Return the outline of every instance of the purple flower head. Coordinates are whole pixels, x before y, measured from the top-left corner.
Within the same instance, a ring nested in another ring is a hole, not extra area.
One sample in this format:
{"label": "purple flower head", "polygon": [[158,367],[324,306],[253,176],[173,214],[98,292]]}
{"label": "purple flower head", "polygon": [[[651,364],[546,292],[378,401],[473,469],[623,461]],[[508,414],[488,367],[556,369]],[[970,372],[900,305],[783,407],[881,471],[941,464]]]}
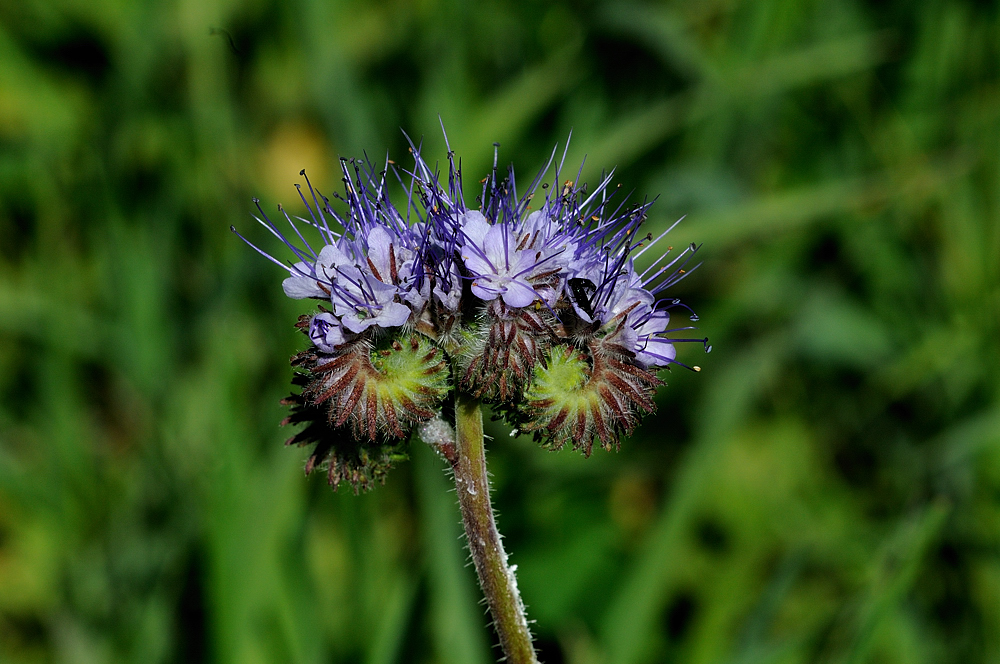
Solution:
{"label": "purple flower head", "polygon": [[[557,211],[547,204],[543,210],[530,211],[530,203],[555,154],[531,184],[524,196],[518,196],[513,168],[509,169],[506,178],[499,180],[495,153],[492,176],[484,180],[483,193],[477,198],[482,204],[479,210],[468,210],[460,195],[439,198],[431,207],[437,236],[442,246],[457,252],[466,278],[471,282],[471,292],[478,299],[486,302],[500,300],[508,307],[516,309],[543,302],[551,309],[560,295],[559,279],[565,274],[566,258],[572,254],[573,238],[563,230]],[[461,181],[453,162],[449,182]]]}
{"label": "purple flower head", "polygon": [[[693,244],[671,259],[672,246],[641,273],[636,270],[635,261],[657,246],[676,223],[655,238],[640,230],[646,222],[651,201],[630,205],[616,197],[611,185],[612,174],[604,175],[592,192],[568,179],[560,184],[562,167],[559,163],[552,188],[541,185],[546,194],[539,209],[521,219],[538,190],[542,175],[537,176],[524,197],[517,199],[514,192],[512,171],[503,184],[492,188],[502,194],[489,197],[485,209],[493,209],[495,214],[515,218],[515,253],[521,248],[536,247],[536,268],[559,276],[556,296],[542,298],[552,306],[558,300],[566,303],[573,316],[567,316],[567,306],[556,306],[561,323],[574,328],[573,318],[587,324],[614,344],[634,354],[637,362],[645,367],[662,367],[677,362],[674,342],[699,341],[708,347],[706,339],[676,339],[669,335],[692,327],[669,328],[670,308],[685,307],[677,299],[663,297],[663,292],[694,270],[687,266],[697,249]],[[482,259],[470,266],[466,257],[466,265],[479,282],[485,272]],[[497,281],[497,271],[486,273],[490,286]],[[543,172],[554,162],[555,152]]]}
{"label": "purple flower head", "polygon": [[[257,220],[286,245],[297,260],[288,266],[254,246],[263,255],[289,272],[282,286],[285,294],[294,299],[315,298],[332,304],[332,312],[317,315],[308,332],[316,347],[325,352],[344,341],[344,335],[357,334],[369,329],[399,327],[418,318],[431,297],[435,261],[441,258],[440,249],[433,247],[423,222],[412,225],[389,200],[384,171],[378,175],[370,165],[342,159],[346,195],[333,197],[346,205],[346,213],[335,212],[328,198],[318,193],[307,179],[308,197],[297,184],[300,197],[308,212],[308,218],[292,217],[279,205],[279,210],[295,234],[287,236],[269,219],[255,199],[260,215]],[[318,253],[305,236],[319,233]],[[454,309],[458,304],[445,298]],[[413,205],[408,200],[407,214]]]}
{"label": "purple flower head", "polygon": [[[676,363],[674,341],[706,341],[669,338],[670,334],[690,327],[669,329],[669,310],[682,305],[677,300],[662,298],[663,292],[691,271],[686,267],[697,248],[692,245],[670,261],[671,247],[642,273],[636,272],[635,261],[660,242],[673,226],[656,238],[640,232],[652,203],[626,204],[611,186],[612,174],[604,174],[593,191],[570,180],[561,179],[566,153],[556,162],[556,150],[522,195],[518,193],[513,167],[501,178],[495,150],[492,174],[483,181],[479,210],[468,210],[460,190],[461,176],[449,151],[449,187],[441,187],[441,176],[420,159],[416,148],[417,166],[413,175],[422,182],[434,246],[447,255],[457,255],[473,296],[485,302],[500,301],[513,310],[543,303],[567,327],[574,327],[574,318],[608,334],[614,330],[613,343],[630,351],[643,366],[660,367]],[[542,181],[556,163],[552,185]]]}
{"label": "purple flower head", "polygon": [[[367,162],[341,160],[346,192],[333,197],[345,206],[341,214],[307,182],[308,191],[298,190],[309,217],[296,219],[280,208],[294,234],[284,235],[261,210],[259,221],[288,247],[295,259],[287,265],[260,251],[289,272],[282,285],[289,298],[326,300],[331,309],[315,316],[308,333],[316,348],[326,352],[370,330],[416,326],[432,335],[447,333],[446,326],[472,324],[461,312],[487,310],[501,316],[523,316],[519,329],[529,336],[546,327],[553,338],[597,337],[630,356],[641,367],[663,367],[676,362],[675,342],[707,340],[675,338],[671,335],[692,327],[670,327],[672,309],[685,306],[663,292],[692,271],[686,266],[697,249],[693,244],[672,257],[672,246],[641,272],[636,262],[657,245],[672,227],[656,238],[642,231],[651,203],[628,204],[611,185],[612,174],[603,175],[593,190],[562,177],[566,150],[559,161],[555,150],[525,191],[519,193],[513,168],[500,172],[495,151],[492,173],[484,180],[478,209],[469,209],[463,196],[461,172],[449,147],[446,175],[422,159],[420,146],[412,143],[413,169],[395,173],[406,194],[406,208],[396,208],[389,200],[385,175]],[[513,363],[526,371],[536,360],[542,344]],[[476,300],[462,309],[463,290]],[[318,234],[319,242],[310,244],[305,235]],[[554,178],[545,182],[554,165]]]}
{"label": "purple flower head", "polygon": [[[677,363],[677,343],[708,341],[678,337],[691,326],[670,327],[675,308],[690,309],[664,293],[694,269],[687,267],[698,247],[656,250],[670,228],[655,238],[644,229],[652,202],[631,203],[612,186],[612,173],[602,175],[593,189],[580,183],[582,170],[567,179],[563,168],[569,144],[559,160],[556,149],[527,187],[519,191],[513,166],[498,170],[498,152],[472,208],[464,199],[461,170],[445,136],[447,168],[443,171],[423,159],[420,145],[410,142],[413,167],[379,170],[367,161],[341,159],[344,193],[325,198],[308,183],[297,190],[308,215],[295,218],[278,206],[289,226],[280,228],[259,208],[257,220],[292,252],[287,263],[254,248],[288,273],[281,286],[289,298],[320,300],[319,312],[301,316],[297,325],[312,344],[292,359],[301,391],[285,401],[294,408],[287,423],[310,422],[290,442],[317,444],[306,466],[307,472],[327,458],[330,483],[346,480],[365,487],[392,462],[393,453],[382,447],[382,437],[404,438],[412,426],[441,416],[442,401],[457,391],[487,402],[514,427],[557,449],[568,442],[588,455],[595,441],[609,450],[634,429],[643,413],[653,412],[658,370]],[[393,206],[386,177],[391,172],[404,194],[405,206]],[[356,440],[345,446],[334,430],[349,424]]]}
{"label": "purple flower head", "polygon": [[411,312],[409,307],[397,301],[398,289],[391,284],[387,284],[376,278],[370,273],[356,266],[347,266],[339,269],[330,300],[333,306],[333,314],[339,318],[344,327],[355,333],[359,333],[373,326],[386,328],[402,326],[410,318]]}

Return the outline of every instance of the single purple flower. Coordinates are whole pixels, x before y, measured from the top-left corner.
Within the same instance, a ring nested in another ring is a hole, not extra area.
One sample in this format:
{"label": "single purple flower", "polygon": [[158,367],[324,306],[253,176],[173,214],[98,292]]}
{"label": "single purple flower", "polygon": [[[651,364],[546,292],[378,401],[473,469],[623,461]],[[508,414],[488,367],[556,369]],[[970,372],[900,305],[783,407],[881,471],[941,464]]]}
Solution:
{"label": "single purple flower", "polygon": [[402,326],[410,318],[411,312],[410,307],[395,301],[398,294],[398,287],[385,283],[356,266],[346,266],[337,270],[337,278],[334,283],[331,298],[334,315],[340,318],[343,325],[352,332],[359,333],[373,326],[377,326],[385,328]]}
{"label": "single purple flower", "polygon": [[329,312],[322,312],[311,317],[308,334],[309,338],[318,349],[325,353],[335,353],[336,347],[348,342],[354,335],[349,332],[345,333],[341,322]]}
{"label": "single purple flower", "polygon": [[540,269],[540,252],[532,248],[518,249],[518,239],[510,225],[504,223],[491,225],[479,211],[466,212],[461,228],[463,239],[461,254],[466,268],[473,277],[472,286],[473,295],[487,302],[500,296],[509,307],[527,307],[540,297],[528,279]]}
{"label": "single purple flower", "polygon": [[[328,199],[317,193],[307,181],[309,197],[298,193],[308,212],[308,218],[293,218],[279,206],[299,244],[281,232],[259,207],[257,220],[286,245],[298,260],[288,266],[254,246],[263,255],[289,272],[282,286],[287,296],[296,299],[320,299],[330,303],[333,312],[316,316],[309,334],[317,348],[325,352],[339,343],[327,339],[327,330],[341,330],[337,334],[355,335],[373,328],[396,328],[417,320],[432,297],[432,277],[439,273],[458,281],[453,259],[449,265],[453,277],[436,264],[442,260],[442,251],[431,243],[425,223],[410,224],[389,201],[383,173],[377,177],[373,168],[362,169],[356,162],[343,160],[342,164],[347,185],[345,196],[334,196],[347,205],[346,214],[334,211]],[[435,302],[455,310],[461,290],[460,286],[437,296]],[[303,224],[319,234],[320,245],[318,253],[300,229]],[[355,163],[354,174],[347,166]],[[344,232],[334,231],[339,225]]]}

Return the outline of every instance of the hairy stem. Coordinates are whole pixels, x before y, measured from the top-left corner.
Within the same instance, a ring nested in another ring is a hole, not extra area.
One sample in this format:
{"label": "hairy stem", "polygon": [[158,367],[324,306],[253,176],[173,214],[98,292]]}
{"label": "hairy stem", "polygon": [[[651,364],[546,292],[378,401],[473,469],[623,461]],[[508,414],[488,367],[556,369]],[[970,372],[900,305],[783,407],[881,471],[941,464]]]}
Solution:
{"label": "hairy stem", "polygon": [[459,391],[456,400],[456,426],[457,454],[452,463],[464,528],[479,580],[507,661],[511,664],[538,664],[513,571],[508,567],[506,554],[496,527],[490,497],[486,465],[482,415],[479,401]]}

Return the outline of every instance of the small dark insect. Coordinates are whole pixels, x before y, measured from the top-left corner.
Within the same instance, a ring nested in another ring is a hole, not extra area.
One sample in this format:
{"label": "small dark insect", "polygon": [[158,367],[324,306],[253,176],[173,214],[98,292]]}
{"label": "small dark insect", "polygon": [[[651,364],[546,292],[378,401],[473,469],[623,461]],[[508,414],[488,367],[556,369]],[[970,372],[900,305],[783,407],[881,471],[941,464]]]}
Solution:
{"label": "small dark insect", "polygon": [[570,278],[568,282],[574,302],[592,318],[594,318],[594,311],[591,299],[596,292],[597,287],[591,280],[583,278]]}

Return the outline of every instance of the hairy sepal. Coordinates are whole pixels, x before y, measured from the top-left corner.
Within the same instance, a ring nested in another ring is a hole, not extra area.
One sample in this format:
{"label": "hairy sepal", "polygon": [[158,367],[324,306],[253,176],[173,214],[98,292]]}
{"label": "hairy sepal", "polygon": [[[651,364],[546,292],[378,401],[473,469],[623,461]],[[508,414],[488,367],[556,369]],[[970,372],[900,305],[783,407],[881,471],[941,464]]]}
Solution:
{"label": "hairy sepal", "polygon": [[[449,369],[443,351],[427,338],[415,332],[402,332],[394,336],[363,337],[337,348],[335,353],[324,353],[312,348],[293,357],[292,364],[299,372],[293,381],[303,389],[282,402],[292,407],[292,413],[282,424],[308,423],[307,427],[288,440],[288,444],[306,445],[314,442],[316,446],[306,465],[307,474],[326,463],[330,485],[348,481],[357,491],[367,489],[373,480],[380,480],[394,457],[398,455],[397,444],[405,439],[413,425],[429,420],[439,413],[442,400],[449,390]],[[309,329],[307,320],[299,322],[300,329]]]}
{"label": "hairy sepal", "polygon": [[[282,404],[291,407],[291,414],[281,423],[285,425],[306,424],[301,430],[286,441],[286,445],[303,446],[313,444],[314,448],[305,462],[305,472],[307,476],[318,469],[322,469],[327,477],[328,484],[335,490],[343,483],[348,484],[356,494],[370,490],[378,484],[384,484],[387,473],[396,462],[407,459],[405,440],[374,442],[345,435],[344,430],[330,423],[326,409],[310,400],[301,392],[282,400]],[[305,388],[310,380],[307,374],[298,374],[293,379],[293,385]]]}
{"label": "hairy sepal", "polygon": [[603,344],[600,340],[594,339],[581,348],[568,344],[554,345],[547,351],[544,362],[536,367],[516,416],[519,429],[535,433],[535,438],[549,448],[560,449],[568,442],[589,457],[596,439],[605,450],[618,449],[621,436],[631,434],[643,414],[656,411],[653,397],[656,387],[663,383],[656,376],[636,365],[620,346]]}
{"label": "hairy sepal", "polygon": [[542,306],[511,308],[498,299],[489,303],[465,345],[462,355],[462,387],[476,397],[492,403],[506,403],[519,400],[537,364],[543,360],[545,351],[555,338],[553,329],[554,319],[550,312]]}

